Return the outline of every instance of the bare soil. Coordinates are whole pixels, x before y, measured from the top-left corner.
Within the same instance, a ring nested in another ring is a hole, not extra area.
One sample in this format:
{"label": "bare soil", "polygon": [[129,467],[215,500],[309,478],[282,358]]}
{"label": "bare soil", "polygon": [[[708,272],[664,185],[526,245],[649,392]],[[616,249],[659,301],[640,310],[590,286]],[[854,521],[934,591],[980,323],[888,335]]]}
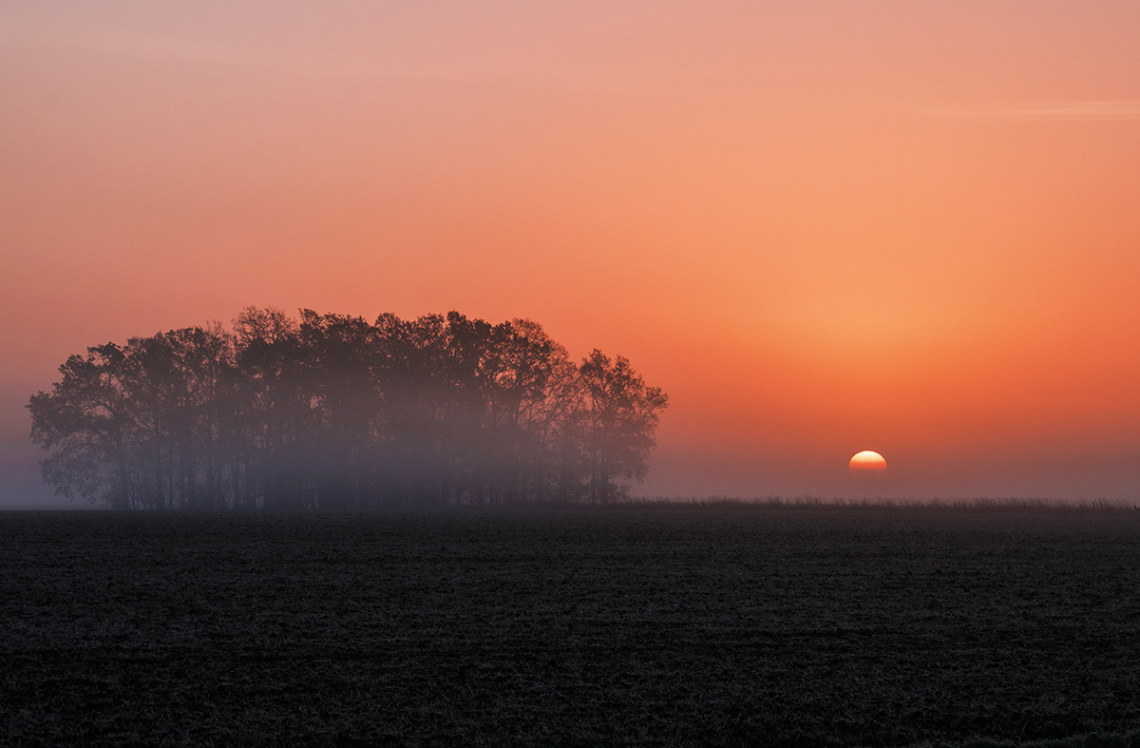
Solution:
{"label": "bare soil", "polygon": [[345,515],[2,512],[0,521],[0,739],[6,745],[617,745],[898,746],[981,737],[1018,741],[1140,729],[1140,511],[990,508],[654,506],[567,510]]}

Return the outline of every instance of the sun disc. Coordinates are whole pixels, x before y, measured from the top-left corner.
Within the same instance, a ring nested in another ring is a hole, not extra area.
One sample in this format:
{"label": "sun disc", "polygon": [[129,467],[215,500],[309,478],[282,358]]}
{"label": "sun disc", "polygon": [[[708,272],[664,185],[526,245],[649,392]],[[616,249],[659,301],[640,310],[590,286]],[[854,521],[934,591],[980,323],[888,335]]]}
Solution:
{"label": "sun disc", "polygon": [[849,470],[852,475],[880,475],[885,473],[887,469],[887,464],[885,459],[879,453],[869,450],[864,450],[854,455],[849,462]]}

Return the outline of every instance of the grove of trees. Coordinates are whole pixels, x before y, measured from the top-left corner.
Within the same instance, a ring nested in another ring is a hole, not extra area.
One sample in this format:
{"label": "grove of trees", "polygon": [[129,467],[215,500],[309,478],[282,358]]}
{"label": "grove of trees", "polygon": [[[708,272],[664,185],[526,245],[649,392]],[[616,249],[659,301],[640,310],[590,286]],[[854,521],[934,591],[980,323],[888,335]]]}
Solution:
{"label": "grove of trees", "polygon": [[353,509],[558,502],[608,502],[625,496],[631,480],[643,479],[666,394],[646,385],[624,357],[610,358],[596,349],[578,364],[534,322],[520,319],[495,325],[454,312],[406,321],[388,313],[371,323],[362,318],[302,310],[297,320],[276,309],[244,309],[229,330],[217,323],[92,347],[68,358],[53,389],[31,396],[32,440],[51,453],[41,462],[45,479],[60,493],[119,509]]}

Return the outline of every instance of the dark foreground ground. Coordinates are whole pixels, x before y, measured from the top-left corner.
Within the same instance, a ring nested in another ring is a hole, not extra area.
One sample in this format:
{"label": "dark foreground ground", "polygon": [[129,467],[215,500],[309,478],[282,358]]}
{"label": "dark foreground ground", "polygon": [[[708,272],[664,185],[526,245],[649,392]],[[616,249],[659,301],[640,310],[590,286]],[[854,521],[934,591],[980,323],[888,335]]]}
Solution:
{"label": "dark foreground ground", "polygon": [[1113,511],[726,506],[435,515],[186,515],[28,512],[0,514],[0,733],[8,744],[441,745],[900,745],[988,737],[1018,741],[1140,729],[1140,512]]}

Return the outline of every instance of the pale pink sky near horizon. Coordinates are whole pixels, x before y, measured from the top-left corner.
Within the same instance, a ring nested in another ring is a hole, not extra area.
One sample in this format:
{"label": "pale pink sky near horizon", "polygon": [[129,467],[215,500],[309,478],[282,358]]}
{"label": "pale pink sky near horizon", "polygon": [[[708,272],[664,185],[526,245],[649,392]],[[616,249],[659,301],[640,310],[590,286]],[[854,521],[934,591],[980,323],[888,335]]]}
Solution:
{"label": "pale pink sky near horizon", "polygon": [[[1140,498],[1140,6],[1130,2],[785,2],[523,3],[142,3],[120,0],[79,4],[8,2],[0,11],[0,343],[0,505],[41,497],[24,406],[31,393],[49,387],[66,355],[100,343],[233,317],[246,305],[408,317],[454,309],[492,321],[531,317],[578,357],[595,347],[629,357],[639,373],[671,395],[643,495],[975,497]],[[879,484],[852,482],[846,460],[864,448],[882,452],[891,468]]]}

